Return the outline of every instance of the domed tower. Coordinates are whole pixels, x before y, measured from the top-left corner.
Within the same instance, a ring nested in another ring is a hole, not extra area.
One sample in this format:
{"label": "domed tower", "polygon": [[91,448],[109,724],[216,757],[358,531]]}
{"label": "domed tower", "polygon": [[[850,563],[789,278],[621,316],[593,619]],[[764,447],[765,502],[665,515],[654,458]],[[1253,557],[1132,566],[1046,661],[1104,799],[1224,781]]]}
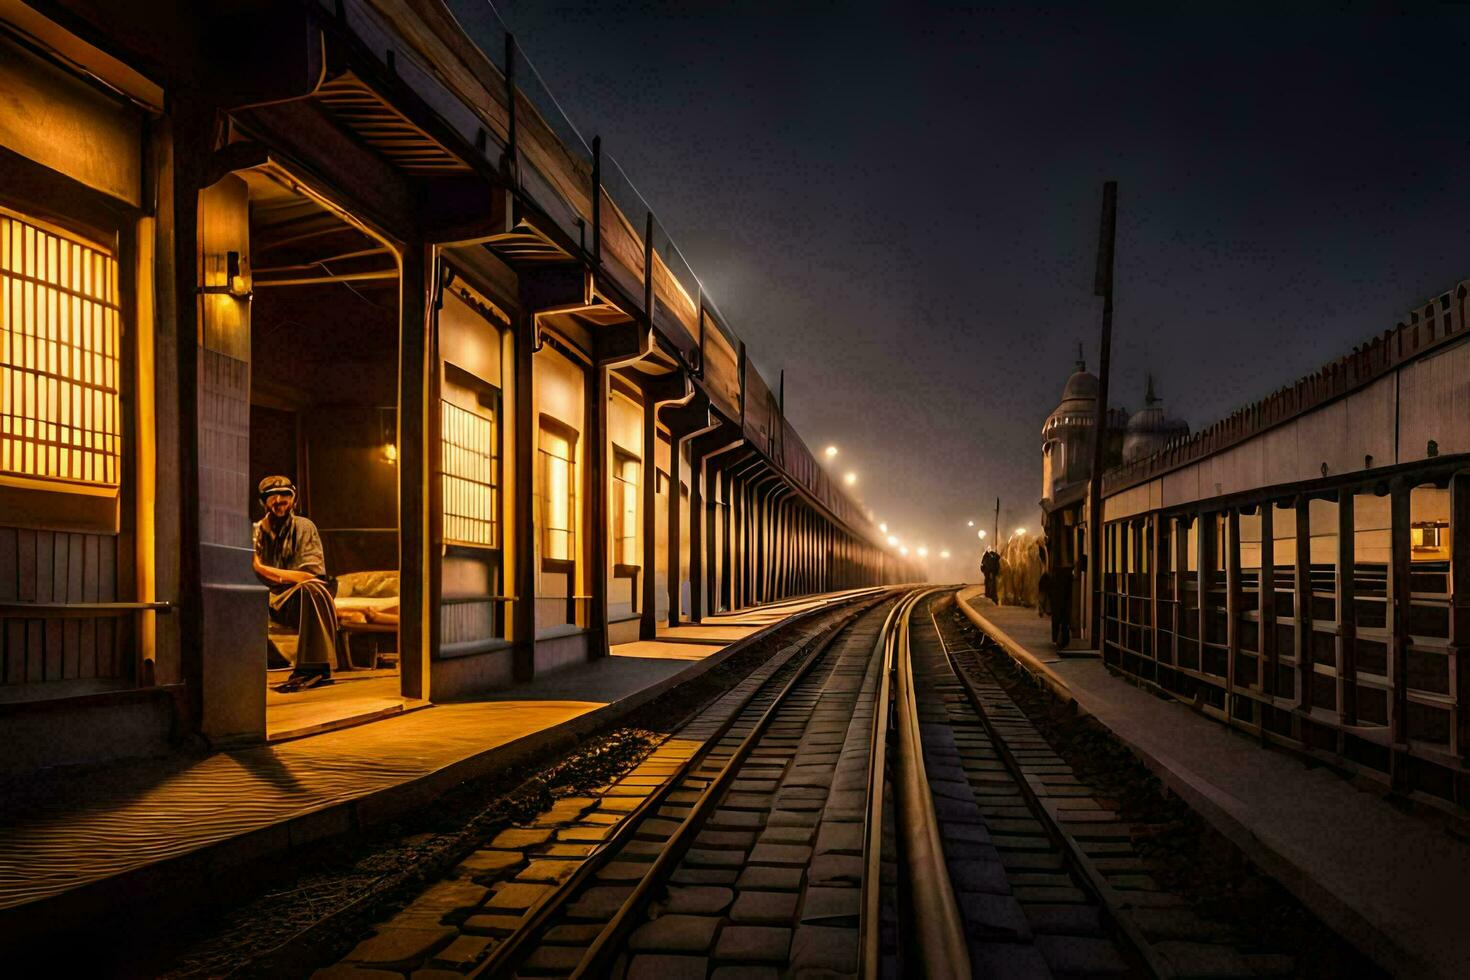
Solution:
{"label": "domed tower", "polygon": [[1055,500],[1060,492],[1073,485],[1087,481],[1089,477],[1099,382],[1096,376],[1088,372],[1079,346],[1079,354],[1074,371],[1065,384],[1060,403],[1048,417],[1043,427],[1043,500]]}
{"label": "domed tower", "polygon": [[1153,377],[1149,374],[1147,380],[1147,388],[1143,407],[1128,420],[1121,456],[1124,462],[1149,456],[1163,449],[1171,440],[1189,436],[1189,426],[1184,420],[1167,417],[1161,400],[1155,393]]}

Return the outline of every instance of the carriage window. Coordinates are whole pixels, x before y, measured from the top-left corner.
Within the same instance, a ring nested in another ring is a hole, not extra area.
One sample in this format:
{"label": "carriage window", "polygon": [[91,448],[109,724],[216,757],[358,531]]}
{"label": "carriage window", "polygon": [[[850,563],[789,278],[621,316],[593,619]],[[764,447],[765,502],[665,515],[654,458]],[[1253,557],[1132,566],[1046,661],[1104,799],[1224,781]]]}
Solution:
{"label": "carriage window", "polygon": [[87,486],[117,488],[120,479],[121,429],[119,393],[121,332],[115,256],[101,248],[0,209],[0,472],[54,483],[56,489]]}

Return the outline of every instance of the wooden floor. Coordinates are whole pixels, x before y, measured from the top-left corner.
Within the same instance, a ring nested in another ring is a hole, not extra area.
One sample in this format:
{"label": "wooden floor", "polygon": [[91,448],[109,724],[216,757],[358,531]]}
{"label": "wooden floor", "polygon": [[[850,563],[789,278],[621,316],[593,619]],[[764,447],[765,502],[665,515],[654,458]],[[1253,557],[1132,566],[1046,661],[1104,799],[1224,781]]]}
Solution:
{"label": "wooden floor", "polygon": [[272,741],[312,734],[380,718],[425,704],[401,696],[398,669],[334,672],[332,684],[291,693],[281,693],[273,689],[289,676],[289,671],[271,671],[266,696],[267,720],[267,739]]}
{"label": "wooden floor", "polygon": [[[655,641],[649,649],[629,649],[588,664],[552,672],[523,687],[493,693],[473,702],[434,705],[363,725],[204,756],[175,756],[122,763],[95,770],[48,773],[9,782],[0,796],[0,910],[42,901],[105,878],[138,871],[163,861],[286,824],[345,801],[360,805],[369,798],[570,720],[666,680],[689,666],[688,661],[716,655],[721,646]],[[272,729],[282,731],[378,704],[402,707],[395,675],[341,681],[288,704],[272,691]],[[772,622],[832,599],[821,597],[760,611],[759,618]],[[748,622],[755,618],[742,613],[728,618]]]}

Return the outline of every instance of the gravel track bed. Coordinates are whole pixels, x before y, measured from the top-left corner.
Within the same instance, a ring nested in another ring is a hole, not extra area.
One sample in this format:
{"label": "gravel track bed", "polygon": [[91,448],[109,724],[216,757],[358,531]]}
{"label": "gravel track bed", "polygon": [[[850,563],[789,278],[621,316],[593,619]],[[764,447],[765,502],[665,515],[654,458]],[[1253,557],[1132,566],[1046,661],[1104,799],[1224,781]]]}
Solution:
{"label": "gravel track bed", "polygon": [[984,649],[988,671],[1073,771],[1121,816],[1136,826],[1132,843],[1148,870],[1167,890],[1189,899],[1193,913],[1226,929],[1255,955],[1291,958],[1289,975],[1303,978],[1384,977],[1382,970],[1326,926],[1271,877],[1258,869],[1237,847],[1164,786],[1136,756],[1093,719],[1079,716],[1059,703],[958,610],[952,596],[936,609],[936,618],[948,644]]}

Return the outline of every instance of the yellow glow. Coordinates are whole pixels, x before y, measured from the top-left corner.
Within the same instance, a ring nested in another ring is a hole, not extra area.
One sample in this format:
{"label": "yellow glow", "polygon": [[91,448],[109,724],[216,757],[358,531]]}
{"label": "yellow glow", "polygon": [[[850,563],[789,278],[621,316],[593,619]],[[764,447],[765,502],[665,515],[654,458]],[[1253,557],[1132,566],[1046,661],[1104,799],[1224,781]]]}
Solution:
{"label": "yellow glow", "polygon": [[887,535],[886,541],[889,546],[894,546],[898,545],[899,539],[894,535]]}
{"label": "yellow glow", "polygon": [[[441,403],[441,441],[443,484],[443,537],[448,541],[491,547],[496,546],[496,524],[495,421],[489,407],[477,404],[474,411],[444,399]],[[396,445],[385,446],[385,459],[397,461]],[[450,385],[445,385],[445,395],[458,396],[461,391]],[[473,394],[469,394],[465,400],[473,402]]]}
{"label": "yellow glow", "polygon": [[612,534],[615,564],[642,565],[638,544],[638,516],[641,461],[630,455],[615,453],[613,472],[614,487],[612,500],[610,504],[613,525]]}
{"label": "yellow glow", "polygon": [[940,559],[950,559],[951,555],[950,551],[946,550],[940,551]]}
{"label": "yellow glow", "polygon": [[119,486],[122,424],[120,413],[121,328],[115,258],[99,247],[40,226],[10,212],[0,210],[0,471],[19,476],[113,488]]}
{"label": "yellow glow", "polygon": [[543,558],[565,561],[574,561],[573,536],[574,467],[573,444],[568,438],[543,426],[540,432],[540,450],[542,462],[542,500]]}
{"label": "yellow glow", "polygon": [[909,552],[908,547],[900,547],[899,551],[902,556],[907,556]]}
{"label": "yellow glow", "polygon": [[853,486],[857,481],[857,475],[851,471],[844,475],[844,483],[849,486]]}
{"label": "yellow glow", "polygon": [[1026,528],[1022,527],[1017,527],[1014,533],[1017,535],[1022,535],[1026,534]]}
{"label": "yellow glow", "polygon": [[888,530],[888,527],[886,523],[879,523],[879,529],[881,533],[887,534]]}
{"label": "yellow glow", "polygon": [[396,463],[398,459],[398,453],[395,444],[389,443],[384,446],[383,453],[383,457],[387,462]]}
{"label": "yellow glow", "polygon": [[970,527],[974,527],[974,522],[974,520],[967,521],[967,526]]}
{"label": "yellow glow", "polygon": [[917,555],[920,557],[927,557],[928,552],[926,547],[921,546],[917,550]]}
{"label": "yellow glow", "polygon": [[825,448],[824,453],[827,459],[830,460],[834,458],[838,455],[838,448],[834,445],[829,445]]}
{"label": "yellow glow", "polygon": [[984,529],[980,529],[977,534],[978,539],[983,540],[987,537],[987,533]]}

